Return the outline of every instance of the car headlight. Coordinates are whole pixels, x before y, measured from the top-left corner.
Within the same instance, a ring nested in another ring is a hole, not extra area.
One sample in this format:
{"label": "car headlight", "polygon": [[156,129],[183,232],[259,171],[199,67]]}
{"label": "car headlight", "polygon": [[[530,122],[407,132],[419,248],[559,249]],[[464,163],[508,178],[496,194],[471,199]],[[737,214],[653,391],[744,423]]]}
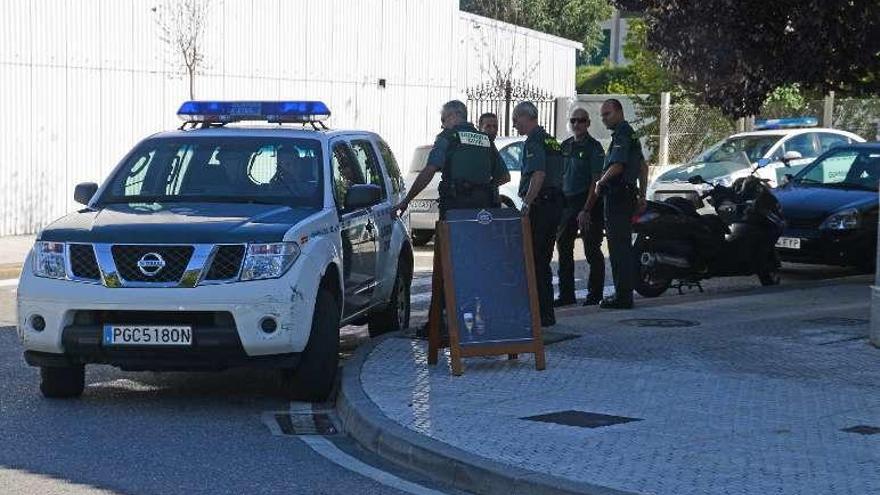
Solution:
{"label": "car headlight", "polygon": [[861,213],[856,209],[847,209],[833,214],[823,222],[820,228],[830,230],[849,230],[858,228],[861,223]]}
{"label": "car headlight", "polygon": [[36,276],[47,278],[62,279],[67,279],[67,270],[66,247],[64,243],[39,241],[34,246],[33,271]]}
{"label": "car headlight", "polygon": [[301,251],[299,245],[294,242],[283,242],[281,243],[257,244],[249,244],[241,275],[241,281],[270,279],[282,277],[299,256]]}

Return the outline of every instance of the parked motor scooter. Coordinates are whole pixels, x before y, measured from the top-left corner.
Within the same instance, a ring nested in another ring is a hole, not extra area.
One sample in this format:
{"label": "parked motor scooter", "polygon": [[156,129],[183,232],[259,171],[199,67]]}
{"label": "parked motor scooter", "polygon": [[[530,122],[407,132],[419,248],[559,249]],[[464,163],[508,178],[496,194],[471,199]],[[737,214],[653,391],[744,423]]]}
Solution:
{"label": "parked motor scooter", "polygon": [[700,281],[715,277],[757,275],[762,285],[774,285],[779,283],[778,271],[780,264],[774,245],[785,227],[780,205],[766,181],[756,176],[756,171],[770,161],[762,160],[752,170],[749,176],[737,179],[729,186],[708,183],[700,176],[691,177],[689,182],[701,187],[706,191],[699,196],[699,203],[705,200],[715,208],[716,214],[699,215],[696,210],[703,205],[682,197],[670,198],[662,202],[649,201],[646,209],[634,219],[635,245],[639,277],[636,283],[636,292],[645,297],[657,297],[671,287],[677,288],[681,294],[683,288],[697,288],[702,292]]}

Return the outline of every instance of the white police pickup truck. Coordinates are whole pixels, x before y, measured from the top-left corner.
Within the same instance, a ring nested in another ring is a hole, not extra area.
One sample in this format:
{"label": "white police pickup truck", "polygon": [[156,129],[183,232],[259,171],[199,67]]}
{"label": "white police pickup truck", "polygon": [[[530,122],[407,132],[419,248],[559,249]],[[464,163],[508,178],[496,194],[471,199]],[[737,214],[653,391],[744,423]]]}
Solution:
{"label": "white police pickup truck", "polygon": [[[392,211],[405,192],[401,173],[388,145],[376,133],[328,130],[321,121],[331,113],[322,102],[191,102],[185,103],[178,113],[186,122],[178,131],[159,133],[142,141],[125,157],[102,186],[93,183],[77,185],[74,198],[87,207],[55,222],[41,231],[21,278],[18,291],[18,329],[28,364],[41,368],[41,392],[48,397],[77,397],[84,391],[84,364],[110,364],[126,370],[206,370],[243,366],[266,366],[280,369],[288,395],[303,400],[325,400],[332,388],[338,364],[339,326],[368,323],[371,335],[408,327],[413,255],[405,224]],[[244,121],[264,121],[275,125],[245,125]]]}

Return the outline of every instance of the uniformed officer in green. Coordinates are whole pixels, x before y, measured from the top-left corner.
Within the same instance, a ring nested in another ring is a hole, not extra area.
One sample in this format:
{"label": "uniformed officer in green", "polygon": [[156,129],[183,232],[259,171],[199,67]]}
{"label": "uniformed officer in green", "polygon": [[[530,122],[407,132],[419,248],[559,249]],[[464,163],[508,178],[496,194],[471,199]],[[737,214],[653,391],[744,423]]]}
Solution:
{"label": "uniformed officer in green", "polygon": [[531,227],[535,268],[542,326],[555,326],[551,264],[554,245],[563,210],[562,174],[563,170],[561,148],[557,140],[538,125],[538,110],[532,102],[522,102],[513,109],[513,124],[520,134],[527,136],[523,150],[521,179],[519,187],[519,194],[523,201],[523,213],[528,216]]}
{"label": "uniformed officer in green", "polygon": [[602,121],[612,132],[612,139],[607,156],[603,175],[596,183],[596,193],[605,199],[604,209],[612,272],[615,288],[615,294],[599,303],[601,308],[616,309],[630,309],[633,305],[633,288],[635,281],[637,266],[632,244],[632,228],[631,219],[641,199],[636,184],[640,177],[644,158],[639,140],[630,124],[625,120],[621,103],[615,99],[609,99],[604,102],[601,108]]}
{"label": "uniformed officer in green", "polygon": [[503,164],[498,161],[489,136],[477,130],[467,119],[467,108],[461,101],[453,100],[444,105],[441,112],[441,123],[443,130],[437,137],[428,158],[426,166],[418,175],[403,201],[398,205],[397,210],[402,213],[414,197],[418,195],[431,181],[437,171],[442,171],[442,179],[439,188],[439,200],[440,220],[445,219],[447,212],[452,209],[477,209],[494,207],[497,187],[509,181],[509,174]]}
{"label": "uniformed officer in green", "polygon": [[[584,306],[599,304],[603,295],[605,272],[605,258],[601,248],[604,226],[604,214],[601,210],[601,204],[595,196],[594,183],[601,177],[604,166],[605,154],[602,145],[589,134],[590,119],[586,109],[576,108],[571,113],[569,121],[570,129],[574,135],[562,142],[562,153],[564,161],[563,190],[565,197],[565,206],[557,239],[559,293],[559,297],[553,304],[558,307],[576,304],[574,276],[574,245],[579,229],[578,217],[581,211],[587,211],[589,224],[581,233],[586,259],[589,265],[588,293]],[[593,200],[588,205],[588,199]]]}

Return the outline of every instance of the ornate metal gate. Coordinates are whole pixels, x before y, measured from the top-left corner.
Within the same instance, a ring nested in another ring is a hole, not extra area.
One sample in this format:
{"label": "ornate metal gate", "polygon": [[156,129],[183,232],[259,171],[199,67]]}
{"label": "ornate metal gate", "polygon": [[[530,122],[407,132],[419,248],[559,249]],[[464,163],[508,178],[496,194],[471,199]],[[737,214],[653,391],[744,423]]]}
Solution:
{"label": "ornate metal gate", "polygon": [[499,118],[499,136],[510,136],[516,133],[513,127],[512,116],[513,108],[522,101],[532,101],[538,109],[539,115],[539,123],[551,134],[556,135],[556,101],[551,93],[520,80],[499,79],[466,89],[468,111],[474,121],[482,114],[488,112],[497,114]]}

